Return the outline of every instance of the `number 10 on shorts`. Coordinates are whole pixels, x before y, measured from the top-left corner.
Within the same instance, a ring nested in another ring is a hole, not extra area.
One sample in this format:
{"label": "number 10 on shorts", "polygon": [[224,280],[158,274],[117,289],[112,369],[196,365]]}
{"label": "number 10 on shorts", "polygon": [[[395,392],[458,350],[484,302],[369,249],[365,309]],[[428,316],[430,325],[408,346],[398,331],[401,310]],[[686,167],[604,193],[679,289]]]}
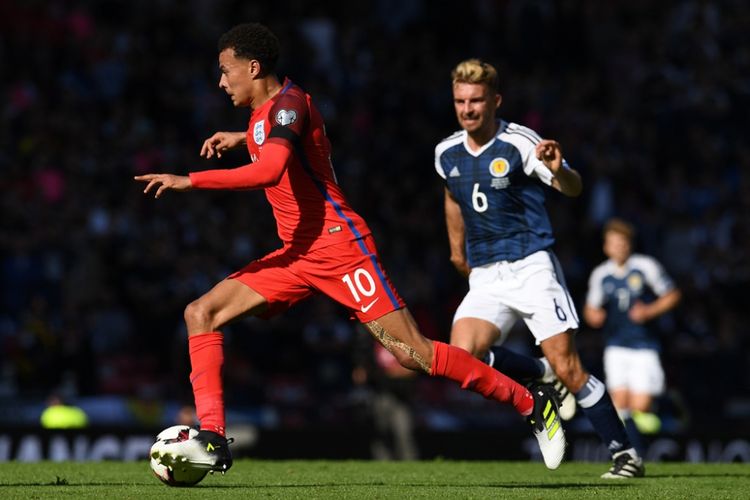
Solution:
{"label": "number 10 on shorts", "polygon": [[362,268],[358,268],[352,273],[346,274],[341,280],[348,286],[351,293],[356,302],[360,303],[362,299],[360,294],[365,297],[370,297],[374,295],[376,291],[376,287],[374,279],[368,271]]}

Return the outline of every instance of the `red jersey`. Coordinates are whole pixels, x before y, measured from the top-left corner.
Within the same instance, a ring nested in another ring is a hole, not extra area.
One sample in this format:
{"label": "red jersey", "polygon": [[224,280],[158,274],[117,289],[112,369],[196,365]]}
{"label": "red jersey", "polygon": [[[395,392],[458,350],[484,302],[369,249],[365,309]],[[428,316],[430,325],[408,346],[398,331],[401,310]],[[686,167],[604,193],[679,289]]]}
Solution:
{"label": "red jersey", "polygon": [[233,169],[214,170],[189,173],[192,186],[205,189],[264,189],[273,210],[283,248],[249,264],[229,277],[239,280],[263,296],[269,305],[266,315],[273,315],[308,297],[315,291],[322,292],[347,307],[362,321],[371,321],[404,306],[381,265],[368,227],[362,218],[352,210],[337,183],[330,159],[330,146],[320,114],[312,104],[310,96],[286,79],[281,90],[272,98],[252,112],[246,137],[247,146],[253,163]]}
{"label": "red jersey", "polygon": [[286,246],[310,250],[349,240],[358,239],[371,233],[365,222],[350,206],[337,182],[331,161],[331,147],[321,115],[311,101],[311,97],[286,78],[282,90],[271,99],[252,112],[247,132],[247,147],[253,162],[261,158],[264,145],[272,142],[284,144],[294,152],[292,160],[276,185],[265,188],[265,194],[272,207],[277,224],[278,235]]}

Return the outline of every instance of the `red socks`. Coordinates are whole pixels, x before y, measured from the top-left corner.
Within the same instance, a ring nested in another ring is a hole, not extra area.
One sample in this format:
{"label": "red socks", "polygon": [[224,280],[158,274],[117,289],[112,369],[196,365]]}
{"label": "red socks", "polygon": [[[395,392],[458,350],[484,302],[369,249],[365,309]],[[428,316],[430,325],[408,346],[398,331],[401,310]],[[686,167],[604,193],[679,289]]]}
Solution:
{"label": "red socks", "polygon": [[192,335],[188,337],[189,348],[192,370],[190,377],[194,395],[197,415],[201,430],[208,430],[225,436],[225,419],[222,380],[222,369],[224,360],[223,349],[223,335],[217,331],[203,334]]}
{"label": "red socks", "polygon": [[[530,414],[533,408],[534,401],[529,391],[521,385],[473,357],[465,350],[441,342],[433,341],[434,351],[431,375],[445,377],[460,383],[463,389],[468,389],[500,402],[510,402],[521,415],[526,416]],[[194,395],[197,415],[202,430],[209,430],[225,436],[225,421],[222,380],[223,354],[223,335],[217,331],[203,334],[193,335],[188,338],[192,370],[190,377]]]}
{"label": "red socks", "polygon": [[445,377],[460,383],[463,389],[468,389],[481,394],[486,398],[502,402],[510,402],[523,417],[529,415],[532,411],[534,403],[532,394],[524,387],[503,374],[475,358],[463,349],[433,340],[434,350],[433,360],[431,368],[431,375]]}

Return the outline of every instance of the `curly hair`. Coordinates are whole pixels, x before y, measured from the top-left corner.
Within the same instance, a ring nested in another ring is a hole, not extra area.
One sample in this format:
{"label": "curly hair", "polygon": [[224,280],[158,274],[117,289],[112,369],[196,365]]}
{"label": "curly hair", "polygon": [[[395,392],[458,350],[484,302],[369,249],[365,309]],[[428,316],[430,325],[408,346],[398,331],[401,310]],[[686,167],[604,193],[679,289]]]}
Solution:
{"label": "curly hair", "polygon": [[219,52],[232,48],[236,57],[249,60],[254,59],[259,61],[264,75],[274,72],[279,55],[279,40],[267,27],[258,23],[243,23],[232,28],[221,36],[218,43]]}

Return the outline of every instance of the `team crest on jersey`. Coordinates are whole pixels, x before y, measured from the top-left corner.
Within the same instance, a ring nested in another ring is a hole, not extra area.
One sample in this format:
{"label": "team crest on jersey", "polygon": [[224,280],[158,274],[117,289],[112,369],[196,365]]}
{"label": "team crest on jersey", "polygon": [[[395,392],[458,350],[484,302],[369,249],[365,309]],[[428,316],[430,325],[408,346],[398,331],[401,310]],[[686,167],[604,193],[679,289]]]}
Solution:
{"label": "team crest on jersey", "polygon": [[278,111],[275,119],[278,124],[284,126],[290,125],[294,123],[297,118],[297,114],[295,110],[289,110],[283,109]]}
{"label": "team crest on jersey", "polygon": [[636,293],[640,292],[643,286],[643,282],[642,277],[638,274],[631,274],[627,279],[627,283],[630,290]]}
{"label": "team crest on jersey", "polygon": [[508,174],[509,170],[509,162],[504,158],[500,157],[492,160],[489,167],[490,174],[494,177],[504,177]]}
{"label": "team crest on jersey", "polygon": [[505,158],[499,157],[491,160],[489,167],[489,171],[493,178],[491,182],[491,187],[495,189],[503,189],[507,187],[510,181],[506,177],[510,169],[509,163]]}
{"label": "team crest on jersey", "polygon": [[261,120],[255,124],[253,131],[253,136],[255,143],[259,145],[263,143],[265,139],[264,120]]}

